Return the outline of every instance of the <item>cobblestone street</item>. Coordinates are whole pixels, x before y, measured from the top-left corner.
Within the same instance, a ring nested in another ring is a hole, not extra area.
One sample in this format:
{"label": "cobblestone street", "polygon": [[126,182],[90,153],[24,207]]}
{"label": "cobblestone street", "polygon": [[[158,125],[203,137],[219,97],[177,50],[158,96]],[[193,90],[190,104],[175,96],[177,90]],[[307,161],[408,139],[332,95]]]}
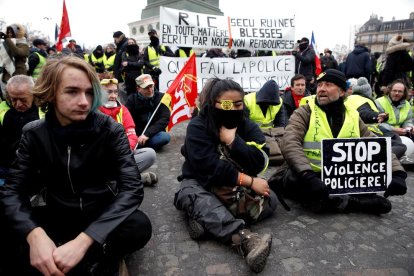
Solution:
{"label": "cobblestone street", "polygon": [[[265,268],[261,275],[414,275],[414,204],[413,173],[409,173],[407,194],[402,197],[392,197],[393,210],[388,214],[380,216],[361,214],[329,214],[317,215],[307,211],[291,201],[287,201],[292,209],[290,212],[284,210],[280,203],[273,217],[252,227],[254,231],[261,233],[269,232],[273,233],[273,246]],[[228,246],[212,240],[195,242],[189,237],[185,215],[173,206],[174,194],[180,185],[176,178],[180,173],[183,160],[180,150],[185,134],[186,122],[174,127],[172,131],[172,141],[157,156],[157,163],[150,170],[156,172],[160,180],[155,188],[145,188],[145,197],[141,208],[149,215],[153,225],[153,237],[144,249],[128,257],[127,261],[130,275],[164,275],[168,276],[179,275],[252,275],[245,261]],[[263,177],[268,178],[274,169],[270,167]]]}

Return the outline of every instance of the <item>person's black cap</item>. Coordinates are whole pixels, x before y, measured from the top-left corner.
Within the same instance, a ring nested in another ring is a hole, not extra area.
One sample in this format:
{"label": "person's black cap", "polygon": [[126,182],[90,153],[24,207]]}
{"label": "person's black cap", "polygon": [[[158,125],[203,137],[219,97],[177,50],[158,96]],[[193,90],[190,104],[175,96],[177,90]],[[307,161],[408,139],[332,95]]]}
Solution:
{"label": "person's black cap", "polygon": [[120,31],[116,31],[115,33],[114,31],[113,38],[118,38],[122,35],[124,34],[124,33]]}
{"label": "person's black cap", "polygon": [[305,37],[301,38],[303,39],[297,40],[297,43],[301,43],[305,42],[309,43],[309,39]]}
{"label": "person's black cap", "polygon": [[347,81],[346,77],[344,73],[338,70],[334,69],[329,69],[319,74],[319,75],[317,79],[318,82],[323,81],[330,82],[335,84],[341,88],[345,91],[347,87],[346,81]]}
{"label": "person's black cap", "polygon": [[148,35],[155,35],[153,34],[157,35],[157,31],[155,29],[151,29],[148,33]]}
{"label": "person's black cap", "polygon": [[47,46],[47,44],[44,40],[40,39],[35,39],[34,41],[33,39],[32,45],[36,47],[40,45],[44,45]]}

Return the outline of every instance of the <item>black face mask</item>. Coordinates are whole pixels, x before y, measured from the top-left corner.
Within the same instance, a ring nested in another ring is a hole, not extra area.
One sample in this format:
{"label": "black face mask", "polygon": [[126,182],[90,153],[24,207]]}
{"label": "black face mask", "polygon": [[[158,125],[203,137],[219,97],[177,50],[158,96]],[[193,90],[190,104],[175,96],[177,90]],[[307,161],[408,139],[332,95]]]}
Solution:
{"label": "black face mask", "polygon": [[235,128],[243,121],[244,117],[243,110],[226,110],[215,108],[213,108],[213,116],[216,123],[218,127],[224,126],[228,129],[233,129]]}
{"label": "black face mask", "polygon": [[133,45],[127,45],[126,48],[127,53],[131,55],[137,55],[139,52],[139,46],[135,44],[131,44]]}
{"label": "black face mask", "polygon": [[302,51],[306,49],[309,45],[309,43],[300,43],[299,46],[299,50]]}
{"label": "black face mask", "polygon": [[159,44],[159,38],[155,36],[151,36],[150,39],[152,45],[154,46],[158,46]]}

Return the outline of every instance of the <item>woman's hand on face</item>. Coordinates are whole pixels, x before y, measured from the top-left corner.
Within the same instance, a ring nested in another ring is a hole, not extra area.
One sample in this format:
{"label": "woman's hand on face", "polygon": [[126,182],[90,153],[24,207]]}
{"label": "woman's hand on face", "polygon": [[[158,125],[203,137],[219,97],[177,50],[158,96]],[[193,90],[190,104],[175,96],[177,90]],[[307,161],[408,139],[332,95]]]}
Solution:
{"label": "woman's hand on face", "polygon": [[237,128],[232,129],[228,129],[223,126],[222,125],[219,131],[219,135],[220,139],[221,142],[227,145],[231,144],[234,141],[235,137]]}

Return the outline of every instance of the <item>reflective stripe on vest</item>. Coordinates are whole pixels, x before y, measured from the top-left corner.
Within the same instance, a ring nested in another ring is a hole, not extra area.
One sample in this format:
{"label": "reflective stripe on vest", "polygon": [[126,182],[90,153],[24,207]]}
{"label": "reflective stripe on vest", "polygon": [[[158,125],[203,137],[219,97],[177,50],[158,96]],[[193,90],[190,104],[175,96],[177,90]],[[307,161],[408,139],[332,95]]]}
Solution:
{"label": "reflective stripe on vest", "polygon": [[277,105],[269,105],[266,112],[266,116],[264,116],[262,111],[260,107],[256,102],[256,97],[257,93],[251,93],[247,95],[246,95],[244,99],[244,101],[250,112],[249,118],[254,122],[259,125],[260,128],[272,128],[273,126],[273,122],[277,114],[281,108],[283,103],[282,99],[280,97],[280,103]]}
{"label": "reflective stripe on vest", "polygon": [[35,68],[32,74],[32,77],[36,79],[37,79],[39,75],[41,70],[46,63],[46,58],[37,52],[34,53],[37,54],[39,58],[39,62]]}
{"label": "reflective stripe on vest", "polygon": [[393,126],[394,127],[398,127],[407,119],[410,109],[410,104],[405,99],[403,107],[399,110],[399,114],[397,119],[397,114],[395,114],[393,105],[391,103],[391,99],[387,96],[383,96],[377,99],[377,100],[380,105],[381,105],[385,112],[389,114],[389,118],[387,122],[388,124]]}
{"label": "reflective stripe on vest", "polygon": [[[311,111],[311,115],[309,123],[309,127],[304,138],[303,148],[305,155],[308,159],[311,167],[314,172],[321,172],[321,143],[322,139],[330,138],[334,138],[327,119],[325,112],[316,105],[314,101],[308,101]],[[356,111],[345,106],[345,119],[337,138],[360,138],[359,120],[359,113]]]}
{"label": "reflective stripe on vest", "polygon": [[[356,110],[366,103],[368,103],[371,109],[376,112],[380,112],[379,111],[373,100],[359,95],[353,94],[352,94],[345,99],[345,105],[352,109]],[[371,124],[366,124],[369,130],[376,134],[381,135],[383,135],[383,132],[379,129],[378,125],[380,124],[376,123],[373,123]]]}
{"label": "reflective stripe on vest", "polygon": [[193,50],[190,50],[190,52],[189,56],[187,56],[185,51],[181,49],[179,49],[179,57],[189,57],[190,56],[194,53]]}
{"label": "reflective stripe on vest", "polygon": [[[6,101],[4,101],[0,103],[0,125],[3,125],[3,122],[6,114],[9,109],[11,108]],[[39,108],[38,107],[38,111],[39,119],[40,119],[45,117],[45,113]]]}

